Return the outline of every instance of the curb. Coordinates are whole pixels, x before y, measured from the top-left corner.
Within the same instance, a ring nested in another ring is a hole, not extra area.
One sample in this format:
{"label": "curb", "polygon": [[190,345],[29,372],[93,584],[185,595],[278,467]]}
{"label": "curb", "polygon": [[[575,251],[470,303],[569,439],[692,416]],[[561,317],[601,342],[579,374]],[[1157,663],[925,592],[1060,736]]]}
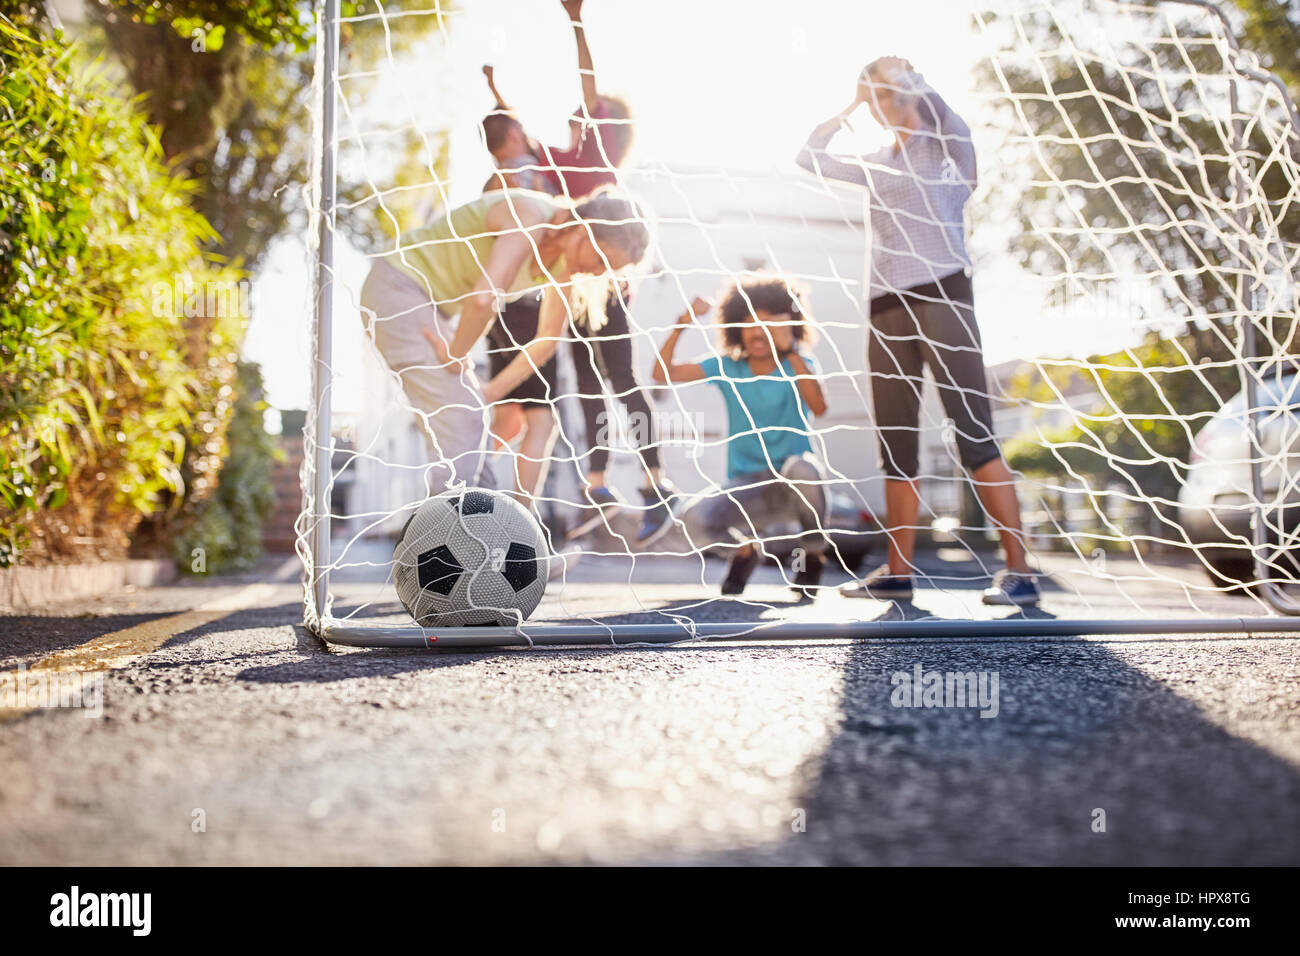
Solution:
{"label": "curb", "polygon": [[178,576],[175,566],[170,560],[148,559],[134,559],[90,564],[43,566],[0,569],[0,612],[16,613],[41,610],[53,603],[72,599],[92,597],[118,590],[128,586],[147,587],[171,583]]}

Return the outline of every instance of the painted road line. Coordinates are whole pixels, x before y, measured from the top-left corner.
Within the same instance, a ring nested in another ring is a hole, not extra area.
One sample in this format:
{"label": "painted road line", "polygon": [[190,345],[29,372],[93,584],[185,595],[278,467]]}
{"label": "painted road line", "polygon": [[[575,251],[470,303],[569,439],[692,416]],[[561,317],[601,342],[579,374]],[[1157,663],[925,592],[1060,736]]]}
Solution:
{"label": "painted road line", "polygon": [[82,706],[90,697],[98,701],[105,672],[127,666],[139,658],[155,651],[174,636],[214,622],[242,610],[265,605],[278,590],[275,584],[259,583],[243,587],[235,593],[208,601],[194,609],[149,621],[100,636],[78,646],[54,652],[29,666],[0,672],[0,720],[12,719],[44,706]]}

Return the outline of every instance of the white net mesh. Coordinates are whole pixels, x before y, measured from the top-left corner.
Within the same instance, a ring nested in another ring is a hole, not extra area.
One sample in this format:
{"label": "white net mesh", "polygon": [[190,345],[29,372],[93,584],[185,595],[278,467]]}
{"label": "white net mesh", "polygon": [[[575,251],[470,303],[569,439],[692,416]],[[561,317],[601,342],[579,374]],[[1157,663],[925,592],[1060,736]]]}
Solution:
{"label": "white net mesh", "polygon": [[[548,146],[528,136],[530,118],[469,81],[458,44],[483,51],[472,6],[364,4],[342,18],[343,52],[336,82],[341,205],[334,268],[338,312],[329,371],[333,473],[317,477],[309,424],[301,550],[310,581],[328,572],[335,604],[318,609],[309,591],[307,621],[404,622],[390,570],[395,534],[429,494],[460,485],[512,492],[539,517],[554,556],[547,595],[532,621],[618,624],[728,622],[755,629],[774,621],[880,617],[976,619],[1006,613],[982,601],[992,575],[1025,544],[1043,600],[1020,614],[1077,618],[1243,616],[1288,606],[1300,509],[1300,414],[1296,266],[1300,251],[1300,135],[1287,94],[1234,47],[1216,10],[1191,3],[1091,3],[961,8],[970,61],[966,89],[936,91],[924,77],[936,50],[874,62],[855,88],[863,102],[818,126],[771,168],[682,164],[626,145],[635,126],[663,119],[600,91],[600,62],[634,37],[590,29],[595,57],[567,145]],[[891,539],[911,573],[911,599],[879,606],[849,599],[865,571],[885,560]],[[453,140],[465,112],[492,113],[471,144]],[[872,121],[885,132],[875,153],[845,148]],[[326,555],[308,537],[327,515],[333,535]],[[577,30],[554,67],[572,71]],[[525,41],[506,30],[488,49]],[[621,198],[588,198],[609,182]]]}

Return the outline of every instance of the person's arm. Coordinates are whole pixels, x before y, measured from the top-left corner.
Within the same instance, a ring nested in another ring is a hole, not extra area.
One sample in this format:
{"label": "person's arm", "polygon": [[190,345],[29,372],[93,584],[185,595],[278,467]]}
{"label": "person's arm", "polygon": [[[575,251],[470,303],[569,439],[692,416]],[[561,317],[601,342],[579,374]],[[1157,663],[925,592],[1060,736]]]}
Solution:
{"label": "person's arm", "polygon": [[585,26],[581,17],[582,0],[562,0],[563,7],[569,16],[575,37],[578,64],[581,80],[583,99],[588,115],[596,115],[599,98],[595,76],[593,59],[585,36]]}
{"label": "person's arm", "polygon": [[529,377],[549,361],[556,351],[569,313],[569,304],[564,293],[553,285],[544,290],[536,335],[511,360],[508,364],[483,387],[484,402],[490,404],[502,400]]}
{"label": "person's arm", "polygon": [[700,380],[706,377],[704,369],[697,363],[675,363],[674,356],[679,340],[683,331],[711,309],[711,303],[701,298],[696,298],[688,309],[679,317],[675,326],[662,346],[652,371],[653,381],[657,384],[680,383]]}
{"label": "person's arm", "polygon": [[796,163],[803,168],[822,177],[864,186],[869,186],[869,178],[863,166],[837,158],[826,151],[826,147],[837,132],[845,126],[848,116],[857,108],[861,101],[856,98],[851,105],[816,127],[809,136],[796,158]]}
{"label": "person's arm", "polygon": [[785,323],[765,325],[771,346],[779,361],[789,360],[796,376],[795,383],[802,399],[815,417],[825,413],[827,406],[820,385],[810,364],[799,351],[799,343],[794,339],[793,330],[790,324]]}
{"label": "person's arm", "polygon": [[797,376],[796,385],[802,399],[808,406],[814,417],[819,417],[824,414],[828,408],[823,391],[814,371],[808,364],[800,352],[793,349],[784,356],[789,359],[792,368]]}
{"label": "person's arm", "polygon": [[495,84],[494,69],[493,65],[484,65],[482,69],[487,81],[490,91],[495,99],[497,111],[505,112],[513,112],[512,108],[505,101]]}
{"label": "person's arm", "polygon": [[971,133],[969,126],[931,86],[909,61],[901,57],[891,56],[877,61],[876,70],[884,80],[900,92],[917,96],[917,115],[922,125],[942,137],[953,137],[969,140]]}
{"label": "person's arm", "polygon": [[508,290],[524,264],[533,254],[533,241],[525,230],[544,222],[547,217],[542,208],[531,203],[518,201],[512,202],[507,198],[492,207],[486,217],[486,229],[500,234],[494,241],[487,261],[484,265],[485,275],[479,280],[470,296],[462,304],[460,318],[448,350],[451,360],[464,360],[495,318],[496,290]]}
{"label": "person's arm", "polygon": [[971,136],[971,131],[967,123],[951,107],[927,82],[919,73],[912,73],[907,81],[921,98],[916,107],[922,124],[933,130],[941,137],[952,137],[968,141]]}

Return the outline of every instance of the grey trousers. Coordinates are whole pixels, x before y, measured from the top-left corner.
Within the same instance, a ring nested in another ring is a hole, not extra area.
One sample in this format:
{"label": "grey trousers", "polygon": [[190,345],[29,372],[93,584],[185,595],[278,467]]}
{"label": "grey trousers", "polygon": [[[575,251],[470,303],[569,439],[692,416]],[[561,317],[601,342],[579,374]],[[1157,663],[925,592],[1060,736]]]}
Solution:
{"label": "grey trousers", "polygon": [[681,517],[692,547],[701,550],[721,544],[756,542],[777,533],[780,527],[794,522],[803,534],[799,542],[809,553],[820,554],[828,545],[821,531],[827,527],[829,493],[823,464],[811,454],[787,457],[779,466],[779,473],[761,472],[739,476],[727,482],[720,494],[700,499],[687,508]]}
{"label": "grey trousers", "polygon": [[380,355],[398,379],[410,407],[421,420],[432,464],[429,476],[430,492],[435,494],[457,484],[490,488],[496,486],[487,461],[489,412],[481,395],[458,371],[440,367],[435,350],[420,330],[437,327],[449,342],[456,324],[436,309],[427,290],[415,278],[381,260],[373,266],[363,286],[360,299],[363,322]]}
{"label": "grey trousers", "polygon": [[980,332],[975,320],[970,279],[961,271],[935,283],[889,296],[886,303],[874,299],[869,329],[868,360],[882,471],[891,479],[914,479],[919,473],[920,415],[925,365],[931,370],[945,413],[954,423],[956,444],[962,464],[969,473],[998,458],[1001,453],[995,437]]}

